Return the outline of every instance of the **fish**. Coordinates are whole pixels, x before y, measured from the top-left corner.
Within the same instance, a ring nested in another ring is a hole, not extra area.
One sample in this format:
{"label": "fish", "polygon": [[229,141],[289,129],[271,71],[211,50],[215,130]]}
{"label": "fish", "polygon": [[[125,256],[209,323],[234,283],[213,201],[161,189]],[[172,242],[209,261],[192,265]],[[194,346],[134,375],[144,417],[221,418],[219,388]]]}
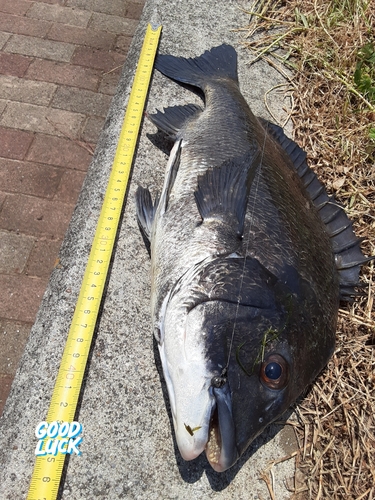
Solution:
{"label": "fish", "polygon": [[204,104],[175,105],[148,115],[153,124],[173,142],[161,192],[152,194],[148,188],[138,186],[135,197],[138,224],[151,255],[151,306],[152,328],[157,344],[169,398],[176,441],[182,458],[189,462],[204,452],[214,471],[222,472],[233,466],[249,447],[250,443],[291,406],[326,365],[335,348],[335,334],[340,300],[350,300],[356,293],[361,265],[369,259],[364,257],[350,220],[307,165],[306,153],[276,125],[254,115],[240,91],[237,70],[237,52],[232,46],[224,44],[213,48],[194,58],[177,57],[169,54],[158,54],[155,65],[158,71],[175,82],[201,94]]}

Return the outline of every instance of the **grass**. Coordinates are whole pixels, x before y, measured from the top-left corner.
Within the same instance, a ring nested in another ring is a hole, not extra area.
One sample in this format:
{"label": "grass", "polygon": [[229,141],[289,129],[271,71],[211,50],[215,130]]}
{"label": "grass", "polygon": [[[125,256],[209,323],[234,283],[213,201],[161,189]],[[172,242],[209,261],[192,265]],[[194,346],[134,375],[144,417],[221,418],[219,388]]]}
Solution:
{"label": "grass", "polygon": [[[343,204],[354,225],[357,236],[364,239],[362,247],[365,255],[375,255],[375,0],[315,0],[295,1],[259,0],[254,3],[250,12],[251,24],[244,29],[245,42],[253,56],[253,63],[262,58],[286,77],[285,91],[290,96],[292,107],[289,119],[293,122],[294,138],[307,152],[310,165],[337,200]],[[373,311],[374,291],[373,281],[374,267],[372,263],[363,267],[362,276],[365,294],[350,304],[342,304],[339,314],[336,350],[327,367],[310,388],[303,402],[296,407],[298,423],[295,427],[299,446],[293,498],[306,499],[375,499],[375,316]]]}

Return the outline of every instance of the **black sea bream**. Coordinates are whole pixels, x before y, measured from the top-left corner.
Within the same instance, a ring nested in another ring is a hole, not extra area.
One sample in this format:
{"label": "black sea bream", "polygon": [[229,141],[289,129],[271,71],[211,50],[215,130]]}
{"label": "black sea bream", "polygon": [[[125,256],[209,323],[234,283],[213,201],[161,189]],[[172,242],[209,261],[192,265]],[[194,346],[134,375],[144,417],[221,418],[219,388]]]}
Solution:
{"label": "black sea bream", "polygon": [[136,196],[138,220],[144,235],[150,241],[152,273],[151,301],[153,328],[157,341],[170,400],[176,438],[181,455],[186,460],[195,459],[204,449],[211,466],[217,471],[224,471],[235,463],[256,436],[290,406],[326,364],[334,349],[339,299],[353,294],[358,280],[360,264],[365,261],[349,220],[342,209],[327,195],[323,187],[306,163],[305,153],[277,126],[255,117],[240,92],[237,75],[237,56],[233,46],[221,45],[192,60],[163,54],[157,57],[156,68],[171,79],[202,89],[204,96],[204,109],[191,105],[171,107],[150,117],[153,123],[175,140],[166,169],[163,190],[153,201],[149,190],[139,187]]}

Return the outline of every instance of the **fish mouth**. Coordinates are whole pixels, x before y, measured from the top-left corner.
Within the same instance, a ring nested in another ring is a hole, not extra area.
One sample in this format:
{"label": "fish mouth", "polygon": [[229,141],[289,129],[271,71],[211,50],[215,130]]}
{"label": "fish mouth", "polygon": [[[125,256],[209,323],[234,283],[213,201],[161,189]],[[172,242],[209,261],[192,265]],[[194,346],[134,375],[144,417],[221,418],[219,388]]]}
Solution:
{"label": "fish mouth", "polygon": [[212,467],[216,470],[220,463],[220,459],[222,444],[221,435],[219,426],[218,413],[216,405],[213,411],[211,418],[209,427],[208,440],[205,449],[207,459]]}
{"label": "fish mouth", "polygon": [[237,449],[235,438],[235,429],[232,416],[230,392],[227,382],[222,388],[213,388],[213,392],[216,402],[212,412],[209,427],[208,438],[205,449],[206,456],[212,468],[217,472],[222,472],[228,469],[238,460],[239,456]]}

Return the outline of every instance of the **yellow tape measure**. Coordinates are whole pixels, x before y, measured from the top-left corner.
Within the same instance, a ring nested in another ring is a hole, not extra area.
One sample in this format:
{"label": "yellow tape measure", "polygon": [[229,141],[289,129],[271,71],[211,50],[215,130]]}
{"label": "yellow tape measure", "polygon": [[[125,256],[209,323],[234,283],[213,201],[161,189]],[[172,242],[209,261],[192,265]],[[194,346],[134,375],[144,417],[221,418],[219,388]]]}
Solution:
{"label": "yellow tape measure", "polygon": [[[155,27],[148,25],[137,67],[107,189],[77,303],[56,381],[47,417],[48,424],[55,422],[73,422],[93,335],[99,310],[127,187],[144,108],[161,31],[161,26]],[[64,452],[59,452],[55,455],[51,453],[37,457],[29,489],[27,500],[49,500],[56,499],[60,483],[65,456]]]}

